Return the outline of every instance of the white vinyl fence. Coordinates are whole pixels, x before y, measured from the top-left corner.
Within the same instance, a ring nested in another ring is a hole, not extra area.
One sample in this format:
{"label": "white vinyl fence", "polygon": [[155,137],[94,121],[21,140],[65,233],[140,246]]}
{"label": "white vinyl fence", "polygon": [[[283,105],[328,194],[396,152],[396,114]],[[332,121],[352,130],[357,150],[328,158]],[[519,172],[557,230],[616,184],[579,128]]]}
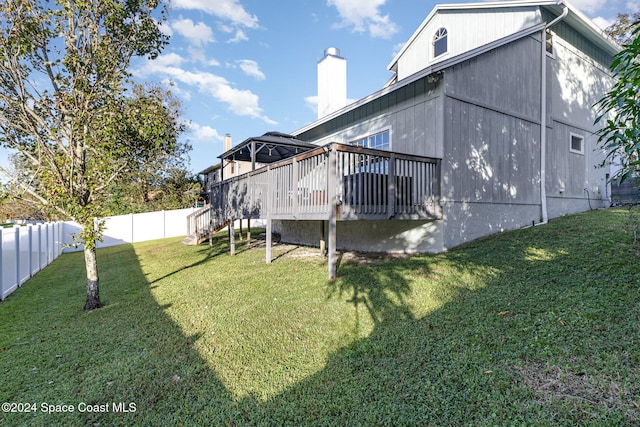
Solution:
{"label": "white vinyl fence", "polygon": [[59,222],[22,226],[15,226],[11,228],[0,228],[0,299],[4,300],[6,297],[36,273],[45,267],[58,257],[62,252],[61,239],[63,231],[64,223]]}
{"label": "white vinyl fence", "polygon": [[[71,222],[58,222],[31,225],[0,229],[0,301],[4,299],[27,280],[54,260],[62,253],[82,250],[84,246],[72,247],[73,240],[72,235],[82,230],[79,224]],[[103,236],[104,241],[97,244],[98,248],[171,237],[187,236],[187,216],[196,210],[193,208],[177,210],[115,216],[106,218]]]}
{"label": "white vinyl fence", "polygon": [[[103,242],[97,242],[98,248],[165,238],[183,236],[187,236],[187,216],[195,211],[195,207],[186,209],[114,216],[105,218],[105,229],[103,233]],[[73,244],[72,235],[80,232],[81,228],[79,224],[71,222],[65,222],[62,244],[69,245]],[[76,248],[72,247],[65,247],[64,252],[70,252],[82,250],[84,246],[80,245]]]}

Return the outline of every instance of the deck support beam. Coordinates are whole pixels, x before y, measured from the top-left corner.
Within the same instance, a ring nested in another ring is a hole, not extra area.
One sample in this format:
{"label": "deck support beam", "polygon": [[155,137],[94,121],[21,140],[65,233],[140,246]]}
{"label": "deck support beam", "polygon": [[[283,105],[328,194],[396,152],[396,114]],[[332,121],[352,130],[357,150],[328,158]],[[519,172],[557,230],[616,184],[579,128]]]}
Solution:
{"label": "deck support beam", "polygon": [[271,263],[272,259],[271,248],[272,250],[272,222],[271,215],[269,214],[267,219],[266,230],[266,263]]}
{"label": "deck support beam", "polygon": [[329,280],[334,280],[336,277],[337,264],[336,247],[337,211],[339,208],[337,201],[337,148],[335,144],[332,144],[329,152],[328,165],[328,175],[327,179],[328,187],[329,218],[328,223],[328,276]]}
{"label": "deck support beam", "polygon": [[230,255],[233,256],[235,255],[235,236],[234,223],[234,219],[230,219],[230,222],[228,227],[229,231],[230,247]]}
{"label": "deck support beam", "polygon": [[327,255],[326,242],[326,230],[325,221],[321,219],[320,224],[320,251],[321,255],[326,257]]}

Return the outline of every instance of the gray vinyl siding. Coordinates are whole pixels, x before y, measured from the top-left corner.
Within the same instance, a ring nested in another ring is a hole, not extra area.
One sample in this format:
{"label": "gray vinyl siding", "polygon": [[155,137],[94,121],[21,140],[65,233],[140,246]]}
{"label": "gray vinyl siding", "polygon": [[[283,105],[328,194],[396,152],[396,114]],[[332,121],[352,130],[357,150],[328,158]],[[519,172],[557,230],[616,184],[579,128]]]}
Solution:
{"label": "gray vinyl siding", "polygon": [[[612,56],[594,44],[565,22],[562,21],[552,26],[551,31],[581,52],[591,58],[607,70],[612,62]],[[556,17],[543,9],[543,16],[546,22],[552,21]]]}
{"label": "gray vinyl siding", "polygon": [[445,91],[447,95],[472,102],[535,122],[540,122],[540,42],[533,37],[526,37],[454,66],[445,72]]}
{"label": "gray vinyl siding", "polygon": [[297,135],[299,139],[319,145],[323,145],[330,142],[348,143],[360,137],[374,133],[387,128],[391,130],[391,147],[393,151],[424,156],[441,157],[442,149],[438,145],[442,135],[441,88],[441,82],[430,82],[424,78],[400,88],[305,132]]}
{"label": "gray vinyl siding", "polygon": [[443,167],[443,198],[455,201],[475,203],[485,203],[540,204],[540,127],[539,123],[540,107],[540,42],[531,37],[526,37],[457,65],[445,71],[445,125]]}
{"label": "gray vinyl siding", "polygon": [[[398,81],[439,61],[471,50],[540,23],[541,19],[539,8],[531,6],[503,9],[499,8],[478,10],[442,10],[423,26],[399,59],[397,65]],[[435,58],[433,56],[433,37],[437,30],[442,27],[446,28],[448,32],[448,48],[446,54]],[[472,27],[476,31],[468,31]]]}
{"label": "gray vinyl siding", "polygon": [[470,203],[523,204],[540,204],[539,179],[540,159],[539,126],[518,118],[452,98],[447,98],[445,112],[445,151],[443,160],[442,195],[444,200]]}

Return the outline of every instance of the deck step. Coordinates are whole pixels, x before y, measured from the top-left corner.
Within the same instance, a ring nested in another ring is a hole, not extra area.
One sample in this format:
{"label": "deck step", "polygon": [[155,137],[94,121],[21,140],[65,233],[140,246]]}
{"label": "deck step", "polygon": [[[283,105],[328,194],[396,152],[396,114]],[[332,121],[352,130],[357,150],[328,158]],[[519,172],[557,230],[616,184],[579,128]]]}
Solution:
{"label": "deck step", "polygon": [[198,240],[196,234],[188,236],[186,238],[182,240],[182,243],[189,246],[198,244]]}
{"label": "deck step", "polygon": [[[193,234],[189,236],[182,240],[182,243],[186,245],[197,245],[209,239],[209,232],[204,232],[199,235],[197,234]],[[213,228],[212,232],[215,233],[221,230],[230,225],[230,220],[227,220],[220,223]]]}

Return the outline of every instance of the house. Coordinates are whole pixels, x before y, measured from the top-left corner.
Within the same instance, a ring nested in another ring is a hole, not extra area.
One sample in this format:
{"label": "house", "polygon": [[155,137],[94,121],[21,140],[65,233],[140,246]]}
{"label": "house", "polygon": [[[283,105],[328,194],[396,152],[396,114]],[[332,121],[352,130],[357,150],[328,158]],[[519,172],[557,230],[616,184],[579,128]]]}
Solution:
{"label": "house", "polygon": [[[209,196],[214,186],[225,179],[227,179],[238,176],[250,171],[252,166],[250,162],[238,160],[230,158],[223,167],[222,163],[217,163],[197,173],[202,178],[203,190],[201,195],[206,202],[209,203]],[[226,134],[223,141],[224,152],[229,152],[232,148],[232,139],[230,134]],[[262,166],[260,163],[258,166]]]}
{"label": "house", "polygon": [[[498,232],[546,222],[551,218],[610,205],[609,169],[597,167],[605,157],[596,147],[594,105],[613,84],[608,67],[619,47],[582,13],[565,1],[506,1],[436,6],[387,67],[394,75],[381,90],[330,113],[289,135],[292,140],[318,147],[274,162],[218,186],[212,194],[211,215],[231,218],[252,217],[268,218],[268,233],[279,231],[282,241],[311,245],[329,241],[329,275],[335,274],[335,249],[393,252],[441,252],[471,240]],[[249,157],[257,148],[240,144]]]}

